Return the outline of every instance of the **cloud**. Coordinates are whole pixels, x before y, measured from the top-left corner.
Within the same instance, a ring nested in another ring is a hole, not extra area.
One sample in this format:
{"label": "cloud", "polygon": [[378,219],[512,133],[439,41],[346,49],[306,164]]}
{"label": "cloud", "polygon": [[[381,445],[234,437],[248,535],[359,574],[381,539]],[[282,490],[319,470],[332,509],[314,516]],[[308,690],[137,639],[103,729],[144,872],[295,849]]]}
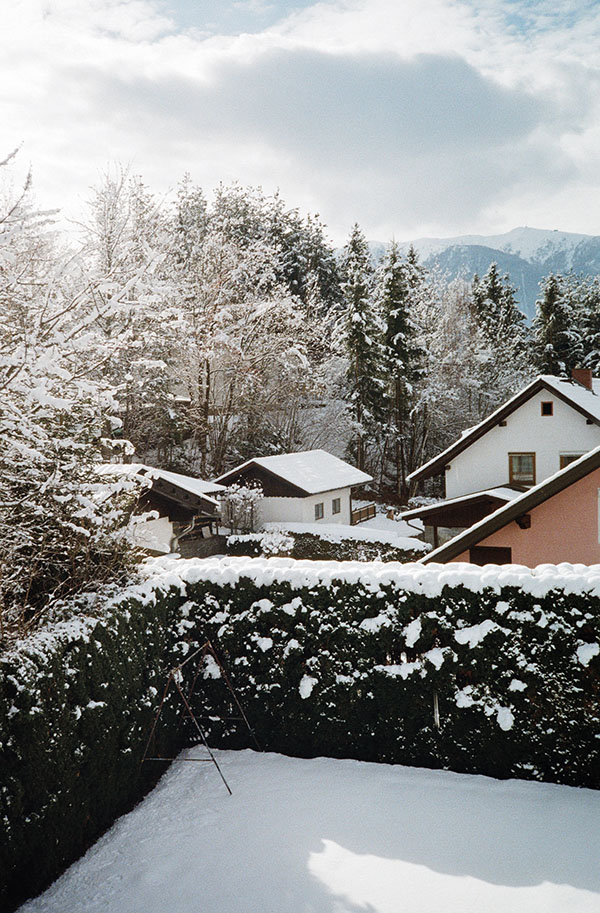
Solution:
{"label": "cloud", "polygon": [[[63,202],[74,215],[98,174],[111,159],[129,163],[160,193],[172,188],[186,169],[207,189],[230,179],[262,184],[268,192],[279,187],[289,204],[319,210],[339,239],[356,219],[375,237],[496,230],[531,221],[530,214],[551,215],[558,200],[553,227],[591,230],[593,203],[600,205],[598,134],[598,74],[592,49],[600,31],[600,14],[592,9],[586,23],[576,23],[571,2],[560,12],[546,0],[531,5],[495,0],[451,2],[447,0],[348,0],[313,4],[254,34],[207,35],[198,30],[178,31],[182,7],[199,11],[184,0],[89,0],[48,0],[36,5],[32,0],[21,14],[9,3],[0,13],[0,30],[12,37],[2,56],[4,98],[0,112],[10,148],[23,138],[44,206]],[[236,9],[259,20],[262,13],[301,5],[234,0],[222,8],[231,23]],[[588,199],[587,218],[580,205]]]}
{"label": "cloud", "polygon": [[[200,154],[212,144],[230,149],[243,179],[248,151],[265,146],[281,164],[275,181],[288,183],[291,172],[302,173],[319,185],[326,200],[328,183],[348,224],[363,211],[371,216],[384,205],[408,211],[419,224],[435,222],[441,210],[453,211],[455,219],[476,218],[482,206],[503,197],[522,181],[523,173],[560,181],[566,172],[566,155],[549,148],[543,127],[558,115],[550,100],[496,84],[459,58],[422,55],[408,62],[390,55],[334,55],[311,51],[268,50],[253,62],[230,61],[219,63],[209,83],[174,76],[160,80],[105,75],[100,80],[95,72],[78,70],[78,83],[88,81],[85,96],[94,98],[93,108],[112,113],[113,131],[155,134],[197,147]],[[343,194],[336,190],[342,175]]]}

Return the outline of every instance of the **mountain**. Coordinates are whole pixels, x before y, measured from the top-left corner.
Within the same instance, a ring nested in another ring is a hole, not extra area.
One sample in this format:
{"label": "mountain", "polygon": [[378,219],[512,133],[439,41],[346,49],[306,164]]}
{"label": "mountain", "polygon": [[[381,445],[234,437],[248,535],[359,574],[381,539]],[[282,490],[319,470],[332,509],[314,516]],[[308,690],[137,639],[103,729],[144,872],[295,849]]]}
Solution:
{"label": "mountain", "polygon": [[[486,236],[470,235],[444,239],[434,238],[422,238],[398,245],[405,252],[412,243],[418,252],[422,263],[429,268],[437,266],[451,279],[461,277],[469,280],[475,272],[483,276],[492,262],[496,262],[501,274],[509,274],[512,284],[516,287],[519,304],[530,319],[535,315],[535,301],[539,296],[539,283],[550,273],[564,273],[572,270],[577,274],[600,275],[600,236],[520,227],[503,234]],[[370,246],[376,257],[382,253],[386,245],[374,244]]]}

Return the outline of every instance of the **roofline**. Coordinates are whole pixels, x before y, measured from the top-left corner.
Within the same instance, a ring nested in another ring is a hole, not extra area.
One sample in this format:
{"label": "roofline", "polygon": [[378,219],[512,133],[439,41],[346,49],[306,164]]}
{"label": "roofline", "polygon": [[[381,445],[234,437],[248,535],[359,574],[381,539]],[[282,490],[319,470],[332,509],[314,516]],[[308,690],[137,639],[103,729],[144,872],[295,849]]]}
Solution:
{"label": "roofline", "polygon": [[[335,488],[326,487],[322,488],[317,491],[309,491],[301,486],[289,481],[288,479],[263,465],[257,461],[264,458],[251,458],[228,472],[223,474],[213,481],[219,483],[223,480],[237,475],[247,468],[253,465],[265,472],[272,477],[284,482],[301,493],[303,497],[320,494],[330,491],[338,491],[347,488],[353,488],[368,484],[374,479],[366,473],[363,473],[369,477],[361,482],[339,486]],[[313,452],[311,451],[301,451],[304,452]]]}
{"label": "roofline", "polygon": [[419,563],[441,562],[449,561],[493,533],[498,531],[536,507],[600,467],[600,447],[597,447],[555,474],[516,498],[507,503],[494,512],[419,560]]}
{"label": "roofline", "polygon": [[[401,513],[401,519],[411,519],[432,513],[442,508],[480,499],[483,500],[495,500],[499,502],[506,503],[512,500],[493,493],[494,490],[482,490],[449,499],[440,500],[434,504],[426,505]],[[506,486],[498,486],[498,488],[502,487],[509,488],[507,484]]]}
{"label": "roofline", "polygon": [[[594,424],[600,425],[600,420],[582,406],[571,399],[564,393],[546,381],[544,376],[540,375],[533,381],[477,425],[447,448],[443,452],[414,471],[407,476],[407,481],[420,481],[439,474],[444,470],[445,465],[486,434],[493,427],[508,416],[542,389],[546,389]],[[566,378],[556,378],[566,382],[577,383]]]}
{"label": "roofline", "polygon": [[247,461],[236,468],[218,477],[216,481],[237,476],[243,471],[249,467],[254,466],[264,472],[268,475],[288,485],[302,494],[299,496],[308,496],[312,494],[317,494],[314,492],[310,492],[298,485],[289,481],[282,476],[258,463],[255,457]]}

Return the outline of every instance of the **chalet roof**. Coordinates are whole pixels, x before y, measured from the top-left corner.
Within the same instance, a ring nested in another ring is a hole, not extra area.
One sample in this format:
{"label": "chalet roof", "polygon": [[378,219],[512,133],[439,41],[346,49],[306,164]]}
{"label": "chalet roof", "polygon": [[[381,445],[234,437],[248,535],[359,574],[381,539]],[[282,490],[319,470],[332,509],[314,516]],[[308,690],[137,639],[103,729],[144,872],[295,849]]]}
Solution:
{"label": "chalet roof", "polygon": [[444,508],[457,506],[471,502],[487,500],[497,501],[501,504],[516,499],[523,491],[506,485],[470,493],[450,499],[441,499],[432,504],[427,504],[417,508],[402,512],[401,516],[403,520],[407,520],[417,518],[427,518],[428,515],[434,514]]}
{"label": "chalet roof", "polygon": [[322,449],[308,451],[276,455],[251,459],[220,476],[217,481],[227,483],[249,467],[256,466],[302,490],[307,495],[359,485],[372,481],[371,476]]}
{"label": "chalet roof", "polygon": [[558,397],[594,424],[600,425],[600,379],[593,379],[593,386],[592,390],[573,380],[549,375],[540,375],[528,385],[481,422],[466,431],[444,451],[414,471],[408,477],[409,482],[429,478],[442,472],[445,466],[495,426],[505,419],[538,392],[545,390],[550,394]]}
{"label": "chalet roof", "polygon": [[106,464],[100,468],[101,473],[128,474],[134,475],[142,474],[152,479],[158,479],[173,485],[210,503],[218,510],[220,504],[209,495],[215,495],[225,490],[224,486],[197,478],[188,476],[139,463],[132,463],[128,464]]}
{"label": "chalet roof", "polygon": [[447,562],[509,524],[600,467],[600,445],[545,480],[502,506],[494,512],[419,560],[420,563]]}

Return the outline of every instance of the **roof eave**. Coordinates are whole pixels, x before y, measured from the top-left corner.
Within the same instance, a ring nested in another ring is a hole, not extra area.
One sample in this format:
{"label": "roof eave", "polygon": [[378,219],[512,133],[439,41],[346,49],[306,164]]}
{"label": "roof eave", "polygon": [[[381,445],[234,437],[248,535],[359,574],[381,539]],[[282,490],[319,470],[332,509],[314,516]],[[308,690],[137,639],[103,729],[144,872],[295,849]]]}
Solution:
{"label": "roof eave", "polygon": [[444,470],[445,466],[470,446],[482,437],[542,389],[546,389],[582,415],[591,423],[600,425],[600,420],[578,403],[575,402],[554,386],[548,383],[543,376],[539,376],[526,387],[473,429],[473,433],[468,433],[456,441],[438,456],[407,476],[408,482],[419,481],[441,474]]}
{"label": "roof eave", "polygon": [[475,545],[483,539],[501,529],[584,477],[600,466],[600,447],[592,452],[543,482],[520,497],[504,505],[492,514],[419,560],[423,564],[437,561],[440,557],[445,563]]}

